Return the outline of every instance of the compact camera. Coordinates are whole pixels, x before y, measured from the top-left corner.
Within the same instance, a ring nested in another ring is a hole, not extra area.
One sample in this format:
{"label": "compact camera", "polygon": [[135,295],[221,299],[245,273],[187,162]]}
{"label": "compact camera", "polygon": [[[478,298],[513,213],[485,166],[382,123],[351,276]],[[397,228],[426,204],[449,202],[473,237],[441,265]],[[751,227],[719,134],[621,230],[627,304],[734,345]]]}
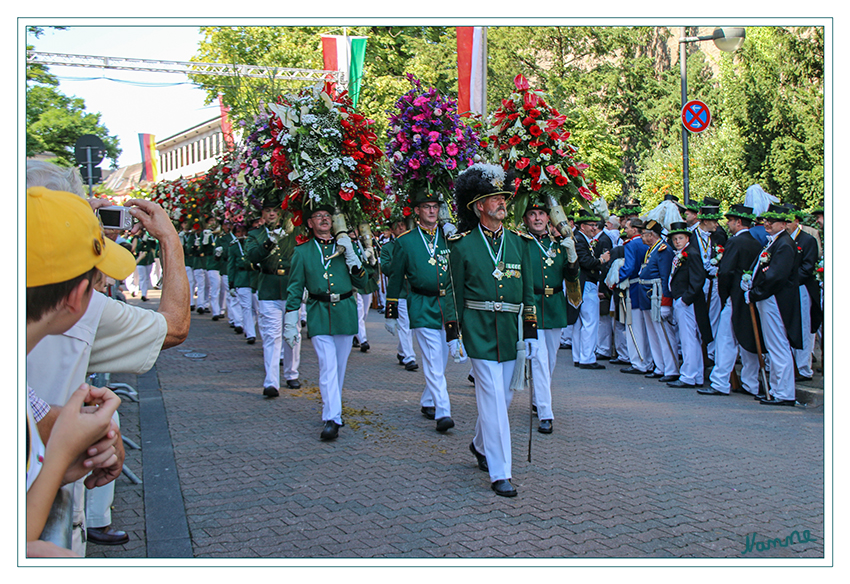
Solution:
{"label": "compact camera", "polygon": [[104,229],[113,229],[122,231],[131,229],[133,225],[133,218],[129,211],[129,207],[119,206],[106,206],[101,207],[96,210]]}

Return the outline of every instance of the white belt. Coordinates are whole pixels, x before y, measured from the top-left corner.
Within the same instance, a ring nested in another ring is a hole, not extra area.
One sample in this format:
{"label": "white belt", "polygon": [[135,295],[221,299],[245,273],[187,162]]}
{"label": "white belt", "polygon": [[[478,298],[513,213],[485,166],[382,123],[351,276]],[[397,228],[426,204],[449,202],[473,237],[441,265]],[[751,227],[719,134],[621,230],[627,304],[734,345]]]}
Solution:
{"label": "white belt", "polygon": [[521,312],[522,305],[505,302],[483,301],[477,301],[465,300],[465,307],[474,310],[493,312],[505,312],[517,314]]}

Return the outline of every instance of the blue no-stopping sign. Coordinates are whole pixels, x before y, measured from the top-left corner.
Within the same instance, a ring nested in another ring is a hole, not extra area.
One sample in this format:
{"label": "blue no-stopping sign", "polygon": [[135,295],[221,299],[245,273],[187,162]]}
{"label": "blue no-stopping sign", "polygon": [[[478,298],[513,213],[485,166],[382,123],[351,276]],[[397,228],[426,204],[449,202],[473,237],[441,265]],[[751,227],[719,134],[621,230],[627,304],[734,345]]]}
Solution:
{"label": "blue no-stopping sign", "polygon": [[704,131],[709,125],[711,120],[711,116],[709,108],[705,103],[698,100],[690,100],[682,109],[682,122],[686,129],[693,133],[698,133]]}

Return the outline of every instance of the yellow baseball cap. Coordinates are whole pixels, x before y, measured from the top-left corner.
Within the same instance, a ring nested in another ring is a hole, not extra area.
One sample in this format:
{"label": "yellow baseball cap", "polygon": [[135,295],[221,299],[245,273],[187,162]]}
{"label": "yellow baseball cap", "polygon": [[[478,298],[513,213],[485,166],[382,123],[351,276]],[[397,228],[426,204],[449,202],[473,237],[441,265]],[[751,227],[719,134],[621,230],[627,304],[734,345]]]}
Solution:
{"label": "yellow baseball cap", "polygon": [[51,190],[44,187],[32,187],[27,189],[27,241],[26,245],[27,265],[27,288],[65,282],[83,274],[95,267],[108,276],[117,280],[123,280],[135,270],[135,260],[129,251],[104,236],[101,223],[86,200],[71,193]]}

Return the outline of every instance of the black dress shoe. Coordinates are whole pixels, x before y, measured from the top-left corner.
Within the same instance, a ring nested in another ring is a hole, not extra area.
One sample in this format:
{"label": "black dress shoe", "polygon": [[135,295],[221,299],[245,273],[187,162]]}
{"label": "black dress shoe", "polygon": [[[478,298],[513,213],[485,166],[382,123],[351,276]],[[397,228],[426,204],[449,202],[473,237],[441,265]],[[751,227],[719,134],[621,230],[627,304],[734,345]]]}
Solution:
{"label": "black dress shoe", "polygon": [[663,377],[663,374],[651,372],[652,373],[649,373],[645,374],[645,378],[653,379],[659,379]]}
{"label": "black dress shoe", "polygon": [[243,332],[243,328],[238,326],[237,325],[234,329],[235,334],[242,334]]}
{"label": "black dress shoe", "polygon": [[550,434],[553,432],[553,420],[540,420],[538,431],[539,433]]}
{"label": "black dress shoe", "polygon": [[694,389],[697,387],[696,384],[691,384],[684,382],[679,379],[667,383],[668,387],[677,388]]}
{"label": "black dress shoe", "polygon": [[468,374],[468,381],[474,385],[475,381],[474,377],[470,374],[469,376]]}
{"label": "black dress shoe", "polygon": [[221,319],[221,316],[219,315],[215,315],[210,319],[213,321],[217,321]]}
{"label": "black dress shoe", "polygon": [[538,409],[536,405],[532,405],[532,411],[535,416],[537,415],[538,411]]}
{"label": "black dress shoe", "polygon": [[360,347],[360,343],[358,339],[355,337],[354,339],[353,337],[352,346],[353,348],[357,348]]}
{"label": "black dress shoe", "polygon": [[757,394],[752,398],[756,401],[760,401],[766,399],[767,395],[763,393],[758,393],[760,394]]}
{"label": "black dress shoe", "polygon": [[623,360],[619,358],[615,358],[610,360],[609,363],[613,365],[630,365],[630,362],[627,360]]}
{"label": "black dress shoe", "polygon": [[292,380],[286,380],[286,386],[292,389],[297,389],[301,387],[300,381],[298,379],[294,379]]}
{"label": "black dress shoe", "polygon": [[574,361],[573,363],[574,367],[578,368],[579,366],[580,368],[580,364],[579,363]]}
{"label": "black dress shoe", "polygon": [[621,374],[622,373],[629,374],[637,374],[646,375],[646,372],[635,368],[631,366],[628,366],[630,367],[620,369]]}
{"label": "black dress shoe", "polygon": [[492,489],[497,495],[505,497],[513,497],[517,495],[517,490],[513,487],[508,479],[504,479],[495,481],[491,485]]}
{"label": "black dress shoe", "polygon": [[145,302],[147,301],[147,297],[145,296],[141,296],[141,301]]}
{"label": "black dress shoe", "polygon": [[470,443],[469,448],[470,452],[475,456],[477,460],[478,468],[483,471],[488,472],[489,470],[488,464],[485,456],[477,451],[474,446],[474,443]]}
{"label": "black dress shoe", "polygon": [[598,353],[595,354],[597,360],[609,360],[611,359],[610,356],[603,355]]}
{"label": "black dress shoe", "polygon": [[306,326],[307,322],[304,320],[300,320],[301,328],[304,328]]}
{"label": "black dress shoe", "polygon": [[812,381],[812,377],[808,377],[797,375],[795,378],[795,382],[808,382]]}
{"label": "black dress shoe", "polygon": [[248,337],[246,343],[247,341],[247,344],[251,345],[255,343],[255,337]]}
{"label": "black dress shoe", "polygon": [[204,308],[202,307],[198,307],[197,309],[197,313],[199,314],[203,314],[204,312]]}
{"label": "black dress shoe", "polygon": [[400,365],[404,365],[404,356],[400,354],[397,354],[397,358],[398,362]]}
{"label": "black dress shoe", "polygon": [[782,400],[772,399],[770,400],[764,399],[759,400],[761,404],[765,405],[794,407],[796,404],[796,400]]}
{"label": "black dress shoe", "polygon": [[274,387],[268,386],[269,387],[265,387],[263,391],[263,395],[267,397],[278,397],[279,393],[278,389]]}
{"label": "black dress shoe", "polygon": [[408,371],[414,371],[418,370],[419,366],[415,361],[410,361],[410,362],[404,365],[405,369]]}
{"label": "black dress shoe", "polygon": [[430,420],[434,420],[435,418],[435,407],[427,407],[423,406],[422,408],[421,406],[421,412],[426,418]]}
{"label": "black dress shoe", "polygon": [[597,370],[606,368],[605,366],[594,362],[595,363],[579,364],[579,368],[584,369]]}
{"label": "black dress shoe", "polygon": [[370,348],[370,346],[368,342],[365,342],[360,345],[360,351],[364,353],[368,352]]}
{"label": "black dress shoe", "polygon": [[130,537],[126,532],[112,529],[108,524],[107,526],[98,528],[88,528],[86,531],[86,541],[100,545],[122,545],[128,543]]}
{"label": "black dress shoe", "polygon": [[326,421],[323,429],[320,435],[321,440],[326,441],[335,440],[338,436],[338,429],[341,426],[332,420]]}
{"label": "black dress shoe", "polygon": [[562,350],[571,349],[571,345],[564,343],[560,343],[559,348],[559,350]]}
{"label": "black dress shoe", "polygon": [[697,393],[703,395],[715,395],[728,396],[729,394],[718,391],[713,388],[709,387],[704,389],[697,389]]}
{"label": "black dress shoe", "polygon": [[441,418],[437,420],[436,427],[437,432],[445,432],[450,429],[454,427],[454,423],[451,417],[446,416]]}
{"label": "black dress shoe", "polygon": [[658,381],[662,383],[667,383],[678,380],[679,376],[675,375],[665,375],[659,378],[658,377]]}

